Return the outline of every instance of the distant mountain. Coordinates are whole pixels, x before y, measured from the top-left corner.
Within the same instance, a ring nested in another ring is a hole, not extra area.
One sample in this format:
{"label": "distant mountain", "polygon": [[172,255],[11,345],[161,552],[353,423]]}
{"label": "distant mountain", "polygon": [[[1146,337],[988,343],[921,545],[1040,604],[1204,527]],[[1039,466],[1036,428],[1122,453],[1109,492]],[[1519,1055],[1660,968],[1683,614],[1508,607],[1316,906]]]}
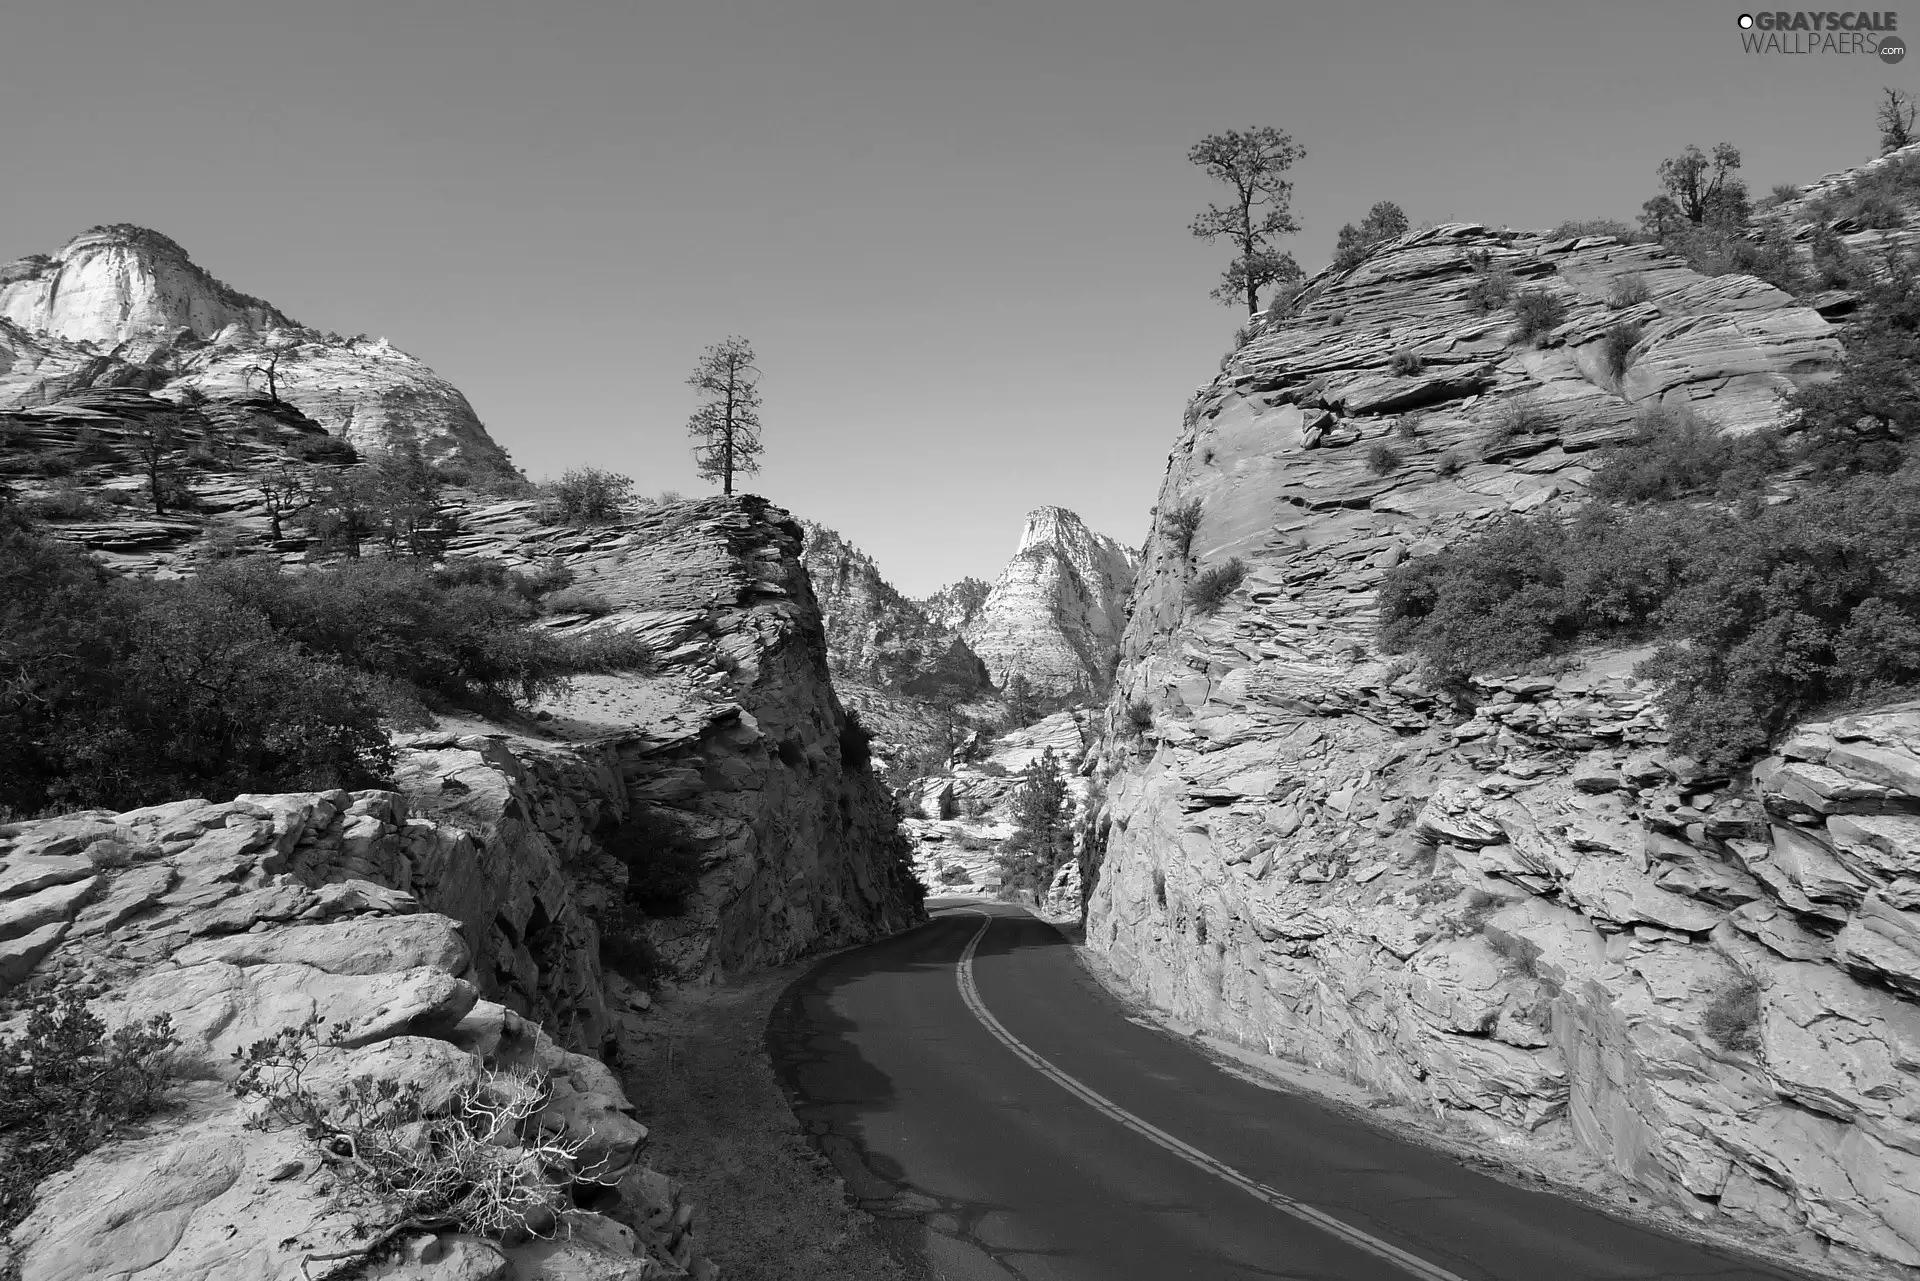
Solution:
{"label": "distant mountain", "polygon": [[1108,690],[1126,616],[1128,594],[1139,563],[1137,552],[1089,529],[1076,513],[1049,505],[1029,512],[1016,553],[989,590],[980,595],[978,580],[963,580],[931,598],[944,619],[960,618],[959,629],[1000,687],[1015,673],[1023,675],[1037,693],[1056,699],[1099,699]]}
{"label": "distant mountain", "polygon": [[481,472],[513,472],[506,453],[493,441],[463,394],[429,367],[381,338],[345,337],[302,326],[272,304],[228,287],[193,262],[181,246],[159,232],[125,223],[88,229],[51,255],[32,255],[0,267],[0,410],[51,404],[93,389],[134,388],[179,401],[201,393],[221,400],[269,394],[295,407],[330,432],[361,447],[382,448],[398,432],[413,431],[430,458]]}
{"label": "distant mountain", "polygon": [[955,629],[942,624],[886,582],[875,563],[834,530],[812,522],[802,522],[806,535],[802,558],[820,603],[828,644],[830,665],[836,676],[856,678],[880,690],[950,704],[992,697],[994,691],[986,668]]}

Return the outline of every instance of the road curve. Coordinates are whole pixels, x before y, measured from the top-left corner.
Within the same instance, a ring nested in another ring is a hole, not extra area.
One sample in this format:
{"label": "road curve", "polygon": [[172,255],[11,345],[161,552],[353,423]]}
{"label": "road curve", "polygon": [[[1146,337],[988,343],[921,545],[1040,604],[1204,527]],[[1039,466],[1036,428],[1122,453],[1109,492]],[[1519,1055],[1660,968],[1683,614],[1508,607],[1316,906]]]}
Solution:
{"label": "road curve", "polygon": [[797,1116],[892,1242],[941,1281],[1240,1281],[1254,1278],[1347,1281],[1799,1281],[1799,1274],[1661,1235],[1543,1192],[1513,1186],[1315,1104],[1226,1074],[1189,1044],[1137,1023],[1090,978],[1055,929],[1014,907],[966,904],[902,936],[827,958],[784,992],[768,1025],[769,1051]]}

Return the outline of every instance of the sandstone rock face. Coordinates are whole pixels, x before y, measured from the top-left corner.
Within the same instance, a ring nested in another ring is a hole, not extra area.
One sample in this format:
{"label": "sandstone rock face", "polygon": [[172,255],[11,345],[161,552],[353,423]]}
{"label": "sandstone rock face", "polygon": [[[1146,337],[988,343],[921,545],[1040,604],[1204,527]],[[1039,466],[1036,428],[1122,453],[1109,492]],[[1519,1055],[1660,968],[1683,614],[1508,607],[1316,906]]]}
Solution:
{"label": "sandstone rock face", "polygon": [[[552,1253],[551,1242],[511,1247],[455,1234],[413,1233],[403,1249],[408,1276],[437,1281],[517,1275],[659,1277],[684,1275],[697,1260],[673,1186],[640,1159],[646,1134],[612,1074],[598,1060],[563,1049],[539,1025],[480,995],[489,990],[530,1009],[546,1005],[540,964],[575,964],[598,989],[592,946],[563,959],[521,931],[507,954],[469,944],[501,933],[490,902],[476,919],[423,911],[423,896],[443,895],[460,877],[446,863],[488,862],[506,883],[549,875],[550,909],[572,920],[568,888],[525,839],[479,847],[465,830],[415,817],[394,791],[241,797],[223,805],[191,800],[123,813],[93,812],[0,828],[0,907],[61,892],[51,926],[58,935],[27,973],[8,976],[43,989],[79,984],[103,993],[90,1004],[109,1028],[168,1014],[181,1044],[175,1056],[181,1106],[146,1134],[108,1143],[39,1188],[32,1214],[12,1233],[13,1262],[24,1281],[106,1278],[304,1278],[323,1255],[337,1267],[372,1249],[393,1220],[376,1202],[342,1200],[332,1156],[295,1127],[246,1128],[259,1106],[231,1095],[235,1051],[314,1016],[345,1029],[341,1047],[319,1051],[310,1082],[324,1092],[358,1075],[420,1088],[429,1107],[444,1109],[488,1071],[538,1070],[551,1090],[538,1122],[546,1132],[585,1143],[582,1159],[600,1165],[601,1183],[566,1244],[573,1271],[530,1271]],[[17,1034],[24,1015],[0,1022],[0,1034]]]}
{"label": "sandstone rock face", "polygon": [[992,695],[992,684],[984,665],[955,630],[934,620],[885,581],[873,561],[832,530],[811,522],[801,522],[806,538],[803,559],[821,609],[831,667],[836,677],[850,676],[875,686],[912,697],[956,703]]}
{"label": "sandstone rock face", "polygon": [[[1351,271],[1310,281],[1292,318],[1268,324],[1196,398],[1174,450],[1158,510],[1201,500],[1202,517],[1187,555],[1160,529],[1149,545],[1093,770],[1105,791],[1092,817],[1087,941],[1128,985],[1185,1020],[1458,1118],[1506,1144],[1574,1138],[1620,1173],[1702,1220],[1804,1231],[1826,1242],[1832,1262],[1920,1264],[1914,1058],[1920,792],[1920,711],[1907,706],[1806,728],[1746,779],[1715,778],[1670,751],[1631,652],[1589,652],[1559,676],[1482,674],[1462,704],[1422,685],[1375,646],[1375,590],[1387,568],[1463,537],[1503,511],[1562,510],[1585,494],[1588,450],[1625,432],[1639,404],[1682,400],[1731,432],[1770,421],[1772,391],[1824,375],[1840,349],[1823,319],[1753,279],[1697,277],[1659,250],[1448,225],[1408,234]],[[1567,302],[1567,318],[1540,349],[1510,345],[1511,316],[1467,305],[1471,250]],[[1642,353],[1622,385],[1598,365],[1590,346],[1618,314],[1604,305],[1610,281],[1631,270],[1650,282]],[[1234,555],[1248,564],[1246,582],[1210,617],[1187,609],[1184,592],[1195,573]],[[1519,440],[1489,441],[1486,427],[1515,402],[1538,409],[1547,426]],[[1397,378],[1386,361],[1404,347],[1424,357],[1424,373]],[[1383,474],[1364,459],[1375,443],[1400,456]]]}
{"label": "sandstone rock face", "polygon": [[161,233],[128,225],[94,227],[71,240],[54,255],[28,257],[0,269],[0,315],[22,328],[111,348],[134,339],[169,336],[182,328],[207,338],[233,324],[256,331],[293,327],[293,322],[265,301],[243,295],[218,281],[190,260],[185,250]]}
{"label": "sandstone rock face", "polygon": [[398,431],[416,432],[429,457],[486,472],[512,473],[510,464],[461,393],[427,366],[381,339],[343,337],[300,326],[271,305],[225,286],[191,261],[179,245],[159,233],[127,224],[91,228],[51,256],[36,255],[0,268],[0,409],[49,404],[88,389],[131,387],[161,391],[176,401],[189,390],[229,399],[268,392],[262,367],[272,361],[276,394],[333,433],[363,448],[383,449]]}
{"label": "sandstone rock face", "polygon": [[1018,549],[962,632],[997,684],[1004,686],[1010,675],[1023,674],[1037,692],[1057,697],[1098,698],[1108,689],[1138,558],[1132,550],[1090,530],[1074,513],[1058,507],[1042,507],[1028,514]]}

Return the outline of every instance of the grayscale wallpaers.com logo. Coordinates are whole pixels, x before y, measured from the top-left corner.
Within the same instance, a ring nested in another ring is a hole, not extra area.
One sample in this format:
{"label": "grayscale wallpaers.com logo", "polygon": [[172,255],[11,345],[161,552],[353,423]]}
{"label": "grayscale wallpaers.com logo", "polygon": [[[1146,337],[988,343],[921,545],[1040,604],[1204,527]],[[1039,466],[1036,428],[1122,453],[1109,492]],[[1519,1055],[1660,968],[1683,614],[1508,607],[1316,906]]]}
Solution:
{"label": "grayscale wallpaers.com logo", "polygon": [[1884,64],[1899,63],[1907,53],[1905,41],[1897,32],[1897,12],[1800,12],[1777,11],[1743,14],[1737,20],[1747,52],[1784,55],[1817,53],[1876,54]]}

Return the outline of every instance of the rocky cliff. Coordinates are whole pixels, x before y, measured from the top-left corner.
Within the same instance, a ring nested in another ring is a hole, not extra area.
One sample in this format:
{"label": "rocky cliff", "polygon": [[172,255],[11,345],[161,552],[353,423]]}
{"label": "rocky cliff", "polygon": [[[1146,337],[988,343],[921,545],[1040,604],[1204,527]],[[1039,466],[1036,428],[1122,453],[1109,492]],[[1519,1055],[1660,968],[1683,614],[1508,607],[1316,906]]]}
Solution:
{"label": "rocky cliff", "polygon": [[[14,1235],[25,1277],[102,1276],[103,1259],[138,1253],[156,1276],[297,1276],[303,1259],[372,1249],[383,1225],[332,1200],[330,1167],[286,1133],[244,1137],[245,1112],[224,1088],[231,1052],[315,1013],[353,1029],[331,1072],[442,1088],[536,1067],[554,1080],[548,1128],[589,1142],[604,1178],[580,1187],[574,1237],[501,1246],[446,1232],[414,1233],[390,1275],[420,1278],[706,1276],[673,1189],[637,1157],[644,1134],[608,1069],[623,1033],[644,1029],[645,996],[601,964],[601,955],[644,959],[637,981],[705,981],[907,928],[922,915],[893,801],[869,768],[832,685],[820,615],[801,557],[801,529],[783,512],[749,496],[652,507],[594,529],[539,524],[531,501],[494,502],[458,488],[442,494],[454,555],[569,573],[590,608],[541,620],[559,631],[619,630],[643,637],[655,656],[651,672],[587,677],[508,723],[449,716],[437,730],[400,736],[393,790],[176,802],[126,814],[90,813],[0,828],[0,996],[17,1000],[84,981],[109,1024],[171,1011],[193,1080],[185,1114],[164,1117],[151,1137],[108,1145],[41,1189],[35,1213]],[[301,465],[284,444],[319,429],[296,411],[260,400],[207,402],[183,415],[200,463],[179,462],[193,502],[161,519],[113,497],[140,487],[117,443],[170,402],[123,388],[0,415],[0,462],[31,503],[60,488],[81,515],[47,527],[132,574],[189,575],[209,557],[254,552],[297,568],[322,557],[298,527],[274,539],[258,485],[268,472]],[[690,861],[694,881],[676,910],[636,911],[627,890],[636,872],[667,851]]]}
{"label": "rocky cliff", "polygon": [[801,522],[806,538],[803,560],[820,604],[831,666],[836,676],[851,677],[876,687],[912,697],[951,703],[967,702],[992,695],[993,687],[984,664],[955,630],[934,620],[885,581],[875,563],[833,530],[811,522]]}
{"label": "rocky cliff", "polygon": [[[1000,686],[1014,673],[1024,675],[1037,692],[1057,698],[1098,699],[1108,688],[1138,556],[1112,539],[1089,530],[1076,514],[1059,507],[1042,507],[1028,514],[1016,552],[975,612],[970,610],[960,630]],[[948,593],[947,603],[963,607],[969,603],[962,593]]]}
{"label": "rocky cliff", "polygon": [[91,228],[51,255],[34,255],[0,268],[0,409],[43,405],[95,388],[139,388],[179,401],[195,392],[224,399],[271,392],[358,447],[383,448],[397,430],[416,433],[429,457],[487,473],[513,474],[505,453],[489,436],[464,395],[425,365],[382,339],[348,338],[300,326],[270,304],[232,290],[191,261],[182,247],[158,232],[123,224]]}
{"label": "rocky cliff", "polygon": [[[1086,941],[1122,981],[1181,1017],[1262,1050],[1313,1064],[1516,1147],[1572,1139],[1615,1171],[1713,1229],[1800,1233],[1855,1276],[1888,1261],[1920,1266],[1920,1012],[1911,1001],[1920,918],[1908,837],[1920,807],[1920,714],[1905,708],[1808,727],[1752,773],[1720,778],[1673,754],[1629,652],[1586,651],[1552,675],[1485,673],[1462,702],[1423,685],[1375,643],[1375,591],[1388,568],[1462,538],[1504,512],[1568,509],[1585,495],[1594,447],[1622,437],[1647,403],[1684,404],[1730,432],[1772,421],[1775,394],[1832,370],[1842,348],[1822,316],[1750,276],[1700,277],[1661,249],[1450,224],[1402,236],[1353,269],[1310,280],[1287,317],[1268,319],[1195,397],[1171,455],[1094,771],[1106,791],[1088,834],[1097,864]],[[1536,346],[1513,341],[1513,313],[1485,307],[1475,285],[1491,268],[1561,299],[1565,316]],[[1215,611],[1189,605],[1193,579],[1238,556],[1246,577]],[[1601,337],[1626,311],[1643,329],[1624,378],[1602,361]],[[1185,538],[1164,518],[1198,503],[1199,522]]]}

